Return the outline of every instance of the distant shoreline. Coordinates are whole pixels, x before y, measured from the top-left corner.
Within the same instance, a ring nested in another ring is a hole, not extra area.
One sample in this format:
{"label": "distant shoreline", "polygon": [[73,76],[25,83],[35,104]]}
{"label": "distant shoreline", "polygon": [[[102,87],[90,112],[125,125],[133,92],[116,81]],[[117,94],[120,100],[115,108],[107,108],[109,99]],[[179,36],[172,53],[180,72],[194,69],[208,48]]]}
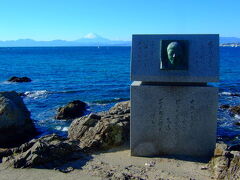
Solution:
{"label": "distant shoreline", "polygon": [[240,47],[240,43],[223,43],[225,44],[220,44],[220,47]]}

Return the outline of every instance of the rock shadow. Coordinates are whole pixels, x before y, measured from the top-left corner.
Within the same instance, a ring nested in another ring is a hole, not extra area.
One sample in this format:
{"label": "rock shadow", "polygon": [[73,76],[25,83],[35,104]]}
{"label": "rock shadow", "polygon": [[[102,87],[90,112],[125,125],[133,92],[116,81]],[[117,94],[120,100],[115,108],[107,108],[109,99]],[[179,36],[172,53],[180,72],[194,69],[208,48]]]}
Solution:
{"label": "rock shadow", "polygon": [[75,169],[81,170],[83,166],[84,166],[88,163],[87,162],[93,159],[93,156],[89,154],[87,154],[80,152],[76,152],[71,155],[55,161],[44,164],[39,166],[33,167],[35,169],[42,169],[57,170],[61,172],[66,173],[73,171]]}
{"label": "rock shadow", "polygon": [[131,149],[130,148],[130,143],[129,141],[120,146],[115,146],[109,149],[110,148],[106,149],[104,149],[93,151],[95,150],[88,151],[92,154],[97,155],[104,153],[109,153],[122,151]]}

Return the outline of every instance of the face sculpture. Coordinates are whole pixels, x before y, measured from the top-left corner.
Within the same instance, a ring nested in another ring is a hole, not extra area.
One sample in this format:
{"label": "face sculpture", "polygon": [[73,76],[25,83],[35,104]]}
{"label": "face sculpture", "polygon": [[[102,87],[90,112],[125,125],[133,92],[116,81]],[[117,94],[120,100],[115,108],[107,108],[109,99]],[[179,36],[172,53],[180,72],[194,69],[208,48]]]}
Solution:
{"label": "face sculpture", "polygon": [[175,42],[171,42],[167,47],[167,52],[169,63],[174,66],[176,66],[180,64],[181,62],[181,60],[183,56],[183,50],[180,44],[181,43]]}

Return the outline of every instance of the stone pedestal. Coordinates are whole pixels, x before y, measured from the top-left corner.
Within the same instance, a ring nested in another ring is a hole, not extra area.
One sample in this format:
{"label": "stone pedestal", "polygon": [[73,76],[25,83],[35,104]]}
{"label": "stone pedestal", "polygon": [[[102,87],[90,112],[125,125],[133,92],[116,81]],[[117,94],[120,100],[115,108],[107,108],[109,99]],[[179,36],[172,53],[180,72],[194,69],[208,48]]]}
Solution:
{"label": "stone pedestal", "polygon": [[217,101],[217,94],[218,90],[216,87],[191,85],[185,86],[181,85],[151,84],[150,85],[140,82],[134,82],[131,86],[131,137],[130,141],[131,147],[131,155],[138,156],[172,155],[177,156],[189,156],[202,158],[211,157],[215,148],[216,138]]}

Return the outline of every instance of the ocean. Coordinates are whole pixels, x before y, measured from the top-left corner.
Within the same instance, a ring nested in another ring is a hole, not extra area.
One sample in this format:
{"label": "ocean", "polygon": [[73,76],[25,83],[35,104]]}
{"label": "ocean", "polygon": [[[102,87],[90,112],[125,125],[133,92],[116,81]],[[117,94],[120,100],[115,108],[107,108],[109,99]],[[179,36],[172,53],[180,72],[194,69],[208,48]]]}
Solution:
{"label": "ocean", "polygon": [[[29,110],[38,130],[43,135],[54,133],[61,135],[66,136],[68,128],[71,122],[56,120],[54,118],[57,108],[64,105],[73,100],[80,100],[88,103],[88,109],[86,113],[105,111],[112,107],[117,102],[129,100],[130,83],[130,59],[131,47],[34,47],[20,48],[0,48],[0,91],[15,91],[26,94],[23,98],[26,105]],[[232,94],[240,94],[240,48],[220,47],[220,82],[211,84],[219,87],[219,106],[223,104],[240,105],[240,96],[232,96]],[[240,120],[240,115],[231,116],[227,110],[218,109],[218,126],[217,133],[218,141],[223,141],[229,144],[233,144],[240,143],[240,127],[234,124]],[[25,76],[30,77],[33,81],[29,83],[10,83],[6,81],[13,76]]]}

